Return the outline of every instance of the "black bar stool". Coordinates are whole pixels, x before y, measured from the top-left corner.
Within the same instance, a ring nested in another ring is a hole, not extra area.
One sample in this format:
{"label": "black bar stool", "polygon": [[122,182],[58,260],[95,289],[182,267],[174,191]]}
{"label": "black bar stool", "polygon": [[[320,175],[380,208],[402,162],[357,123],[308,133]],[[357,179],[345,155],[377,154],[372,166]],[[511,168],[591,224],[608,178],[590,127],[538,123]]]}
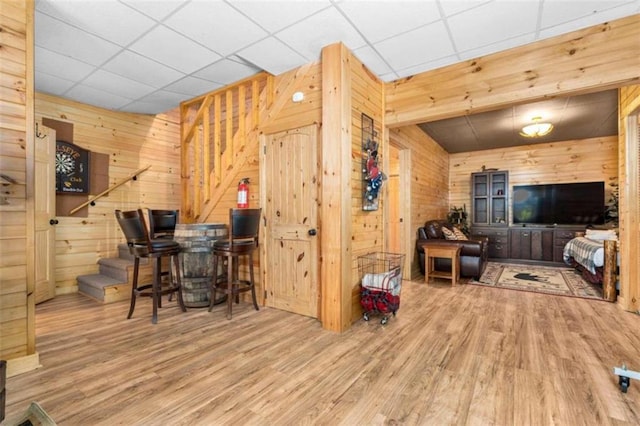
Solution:
{"label": "black bar stool", "polygon": [[149,221],[150,237],[151,239],[166,238],[173,238],[176,225],[178,221],[179,214],[178,210],[167,210],[149,209]]}
{"label": "black bar stool", "polygon": [[[231,319],[233,299],[239,304],[239,293],[250,291],[255,309],[260,310],[256,299],[253,263],[253,254],[258,245],[258,237],[261,213],[261,209],[230,209],[229,216],[229,238],[225,240],[216,240],[213,247],[214,277],[212,284],[209,311],[213,308],[216,297],[216,291],[227,295],[227,319]],[[241,257],[248,258],[249,280],[240,280],[239,275],[239,265]],[[219,258],[227,263],[227,273],[217,276]]]}
{"label": "black bar stool", "polygon": [[[179,262],[180,244],[170,239],[150,239],[142,209],[130,211],[115,210],[115,215],[127,241],[130,253],[134,256],[134,273],[130,307],[127,319],[132,318],[137,296],[151,297],[153,301],[152,323],[157,324],[157,310],[161,305],[161,295],[177,293],[178,303],[182,311],[186,312],[181,293],[180,266]],[[153,278],[152,283],[138,286],[139,266],[141,257],[151,259],[153,268]],[[169,269],[168,287],[162,288],[162,279],[161,262],[163,257],[169,257],[174,267]]]}

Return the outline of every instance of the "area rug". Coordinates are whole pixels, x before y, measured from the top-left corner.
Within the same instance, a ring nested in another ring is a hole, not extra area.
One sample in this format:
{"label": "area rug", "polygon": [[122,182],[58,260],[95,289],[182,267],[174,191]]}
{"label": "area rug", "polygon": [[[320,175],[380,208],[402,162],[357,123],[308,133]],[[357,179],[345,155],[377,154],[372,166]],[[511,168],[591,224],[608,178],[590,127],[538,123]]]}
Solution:
{"label": "area rug", "polygon": [[601,286],[589,283],[583,279],[579,273],[572,268],[564,267],[552,267],[533,265],[516,264],[489,262],[485,271],[478,281],[471,279],[469,283],[474,284],[525,291],[535,292],[574,297],[597,299],[602,300],[602,290]]}

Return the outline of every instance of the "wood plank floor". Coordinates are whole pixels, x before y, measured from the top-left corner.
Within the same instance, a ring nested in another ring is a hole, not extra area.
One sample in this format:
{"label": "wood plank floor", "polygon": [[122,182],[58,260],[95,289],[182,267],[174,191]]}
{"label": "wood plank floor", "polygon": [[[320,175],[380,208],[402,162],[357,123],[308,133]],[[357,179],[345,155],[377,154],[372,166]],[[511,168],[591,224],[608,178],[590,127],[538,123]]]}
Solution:
{"label": "wood plank floor", "polygon": [[627,394],[620,392],[613,367],[626,363],[631,370],[640,370],[640,317],[606,302],[562,297],[461,284],[455,287],[404,281],[399,314],[383,327],[377,319],[359,321],[342,335],[323,330],[316,320],[273,309],[253,310],[249,302],[234,306],[234,318],[227,322],[222,305],[210,313],[205,309],[191,309],[182,314],[172,301],[160,310],[157,326],[150,323],[150,300],[141,299],[132,320],[125,320],[128,304],[121,302],[103,306],[79,295],[63,295],[37,306],[37,346],[43,368],[7,379],[7,422],[23,414],[31,401],[37,401],[59,425],[215,425],[222,424],[289,425],[305,424],[340,425],[392,424],[397,425],[640,425],[640,382],[632,382]]}

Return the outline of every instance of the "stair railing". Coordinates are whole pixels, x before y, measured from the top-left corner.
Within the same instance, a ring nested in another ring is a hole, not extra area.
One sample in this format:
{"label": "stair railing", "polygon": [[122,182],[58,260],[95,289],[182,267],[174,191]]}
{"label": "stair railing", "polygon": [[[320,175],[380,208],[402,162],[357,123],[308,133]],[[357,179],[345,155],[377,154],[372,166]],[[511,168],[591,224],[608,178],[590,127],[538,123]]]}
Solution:
{"label": "stair railing", "polygon": [[139,169],[127,177],[123,179],[119,182],[108,188],[102,192],[96,195],[92,198],[81,204],[70,211],[68,215],[72,215],[81,209],[88,205],[95,205],[95,201],[100,198],[108,194],[112,191],[126,183],[132,180],[137,180],[137,176],[152,167],[149,165]]}

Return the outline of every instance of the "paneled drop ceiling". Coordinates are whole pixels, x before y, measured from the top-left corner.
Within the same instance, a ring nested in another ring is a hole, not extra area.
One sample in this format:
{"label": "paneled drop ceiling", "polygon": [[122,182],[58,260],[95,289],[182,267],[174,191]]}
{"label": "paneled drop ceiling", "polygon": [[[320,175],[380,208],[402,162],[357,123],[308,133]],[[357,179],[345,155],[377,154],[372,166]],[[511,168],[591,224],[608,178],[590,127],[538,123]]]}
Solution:
{"label": "paneled drop ceiling", "polygon": [[[179,103],[264,70],[275,75],[319,59],[322,47],[341,41],[370,69],[386,82],[540,40],[640,12],[640,0],[371,0],[36,0],[35,27],[35,84],[38,91],[113,110],[154,114],[176,108]],[[494,120],[509,120],[494,113]],[[479,130],[481,117],[473,127]]]}
{"label": "paneled drop ceiling", "polygon": [[[598,137],[618,135],[618,90],[614,89],[590,94],[552,99],[530,104],[515,106],[499,110],[420,124],[421,129],[436,141],[449,153],[455,153],[489,149],[510,147],[519,145],[584,139]],[[531,123],[531,117],[541,116],[543,121],[552,123],[555,127],[548,135],[536,138],[529,138],[519,135],[523,126]]]}

